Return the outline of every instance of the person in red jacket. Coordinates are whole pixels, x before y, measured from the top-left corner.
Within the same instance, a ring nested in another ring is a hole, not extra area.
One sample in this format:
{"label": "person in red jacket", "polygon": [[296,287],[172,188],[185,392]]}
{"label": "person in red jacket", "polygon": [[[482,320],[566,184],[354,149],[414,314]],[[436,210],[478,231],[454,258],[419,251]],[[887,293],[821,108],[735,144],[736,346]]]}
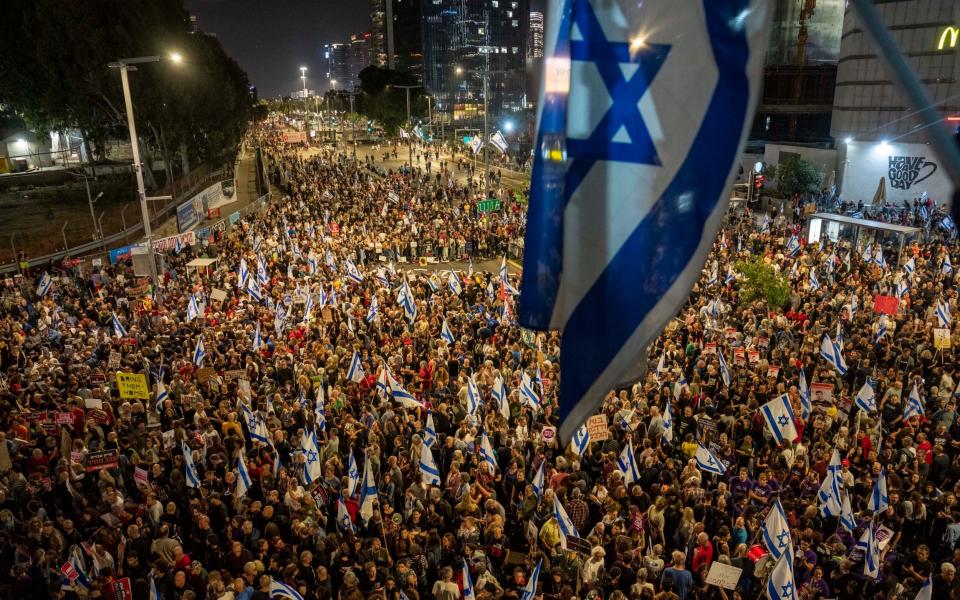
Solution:
{"label": "person in red jacket", "polygon": [[713,559],[713,547],[710,541],[709,534],[702,532],[697,535],[697,546],[694,552],[692,566],[692,571],[695,573],[700,572],[701,568],[709,567]]}

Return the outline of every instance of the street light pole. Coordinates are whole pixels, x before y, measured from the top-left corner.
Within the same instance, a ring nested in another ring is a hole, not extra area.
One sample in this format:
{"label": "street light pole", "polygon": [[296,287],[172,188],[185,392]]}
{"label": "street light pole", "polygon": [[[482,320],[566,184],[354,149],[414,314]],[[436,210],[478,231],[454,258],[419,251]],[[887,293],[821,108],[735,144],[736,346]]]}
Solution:
{"label": "street light pole", "polygon": [[[140,154],[128,77],[128,70],[136,70],[135,64],[158,62],[162,59],[159,55],[126,59],[122,59],[115,63],[111,63],[107,66],[120,69],[122,87],[129,131],[134,168],[137,182],[137,186],[149,262],[149,270],[152,283],[156,286],[158,282],[157,270],[152,241],[152,230],[148,208]],[[174,62],[180,62],[181,58],[178,53],[174,53],[168,58]]]}
{"label": "street light pole", "polygon": [[483,142],[484,162],[484,189],[485,193],[484,200],[489,196],[489,148],[488,107],[489,70],[485,70],[483,76],[483,96],[484,118],[484,138]]}
{"label": "street light pole", "polygon": [[[406,98],[407,120],[408,127],[412,125],[411,114],[411,101],[410,90],[422,87],[421,85],[392,85],[394,87],[406,90]],[[412,152],[412,139],[408,134],[408,151],[411,174],[413,169]]]}

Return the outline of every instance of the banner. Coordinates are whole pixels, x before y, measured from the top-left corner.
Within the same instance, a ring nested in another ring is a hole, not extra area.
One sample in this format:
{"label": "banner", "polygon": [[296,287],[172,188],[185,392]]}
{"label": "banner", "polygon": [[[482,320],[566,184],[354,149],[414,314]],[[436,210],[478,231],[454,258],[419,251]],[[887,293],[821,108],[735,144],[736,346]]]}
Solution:
{"label": "banner", "polygon": [[111,583],[115,600],[133,600],[132,589],[130,579],[125,577],[126,578],[117,579]]}
{"label": "banner", "polygon": [[118,467],[119,461],[118,451],[114,449],[87,453],[86,461],[86,471],[89,472]]}
{"label": "banner", "polygon": [[195,227],[203,221],[211,204],[220,200],[222,196],[222,182],[217,182],[202,191],[177,207],[177,214],[178,230],[183,233]]}
{"label": "banner", "polygon": [[935,328],[933,331],[933,341],[935,349],[947,349],[951,348],[952,344],[950,333],[950,329],[946,328]]}
{"label": "banner", "polygon": [[821,406],[828,407],[833,405],[833,400],[834,386],[830,383],[826,383],[812,382],[809,387],[810,395],[812,404],[816,406]]}
{"label": "banner", "polygon": [[895,316],[897,313],[899,300],[896,296],[892,296],[874,295],[874,312]]}
{"label": "banner", "polygon": [[109,260],[112,266],[113,265],[120,261],[130,259],[132,256],[132,245],[128,245],[119,248],[113,249],[109,251]]}
{"label": "banner", "polygon": [[610,439],[610,431],[606,414],[592,415],[586,423],[591,442],[598,441],[604,441]]}
{"label": "banner", "polygon": [[127,399],[133,399],[150,400],[150,392],[146,375],[142,374],[134,374],[117,372],[117,381],[120,398]]}
{"label": "banner", "polygon": [[181,247],[191,246],[195,244],[196,240],[194,231],[184,233],[175,235],[153,240],[154,252],[168,252],[174,250],[177,244],[177,240],[179,239]]}
{"label": "banner", "polygon": [[281,134],[281,141],[286,144],[302,143],[306,143],[306,133],[301,131],[286,131]]}

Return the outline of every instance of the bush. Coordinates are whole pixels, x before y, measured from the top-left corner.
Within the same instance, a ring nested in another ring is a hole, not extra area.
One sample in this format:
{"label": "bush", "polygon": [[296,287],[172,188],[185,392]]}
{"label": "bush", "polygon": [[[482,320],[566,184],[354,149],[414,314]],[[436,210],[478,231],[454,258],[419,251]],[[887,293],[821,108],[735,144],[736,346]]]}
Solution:
{"label": "bush", "polygon": [[743,276],[739,281],[740,298],[746,303],[752,303],[758,300],[763,300],[771,310],[779,310],[789,301],[792,290],[787,278],[780,274],[770,265],[766,263],[760,258],[737,262],[736,269]]}

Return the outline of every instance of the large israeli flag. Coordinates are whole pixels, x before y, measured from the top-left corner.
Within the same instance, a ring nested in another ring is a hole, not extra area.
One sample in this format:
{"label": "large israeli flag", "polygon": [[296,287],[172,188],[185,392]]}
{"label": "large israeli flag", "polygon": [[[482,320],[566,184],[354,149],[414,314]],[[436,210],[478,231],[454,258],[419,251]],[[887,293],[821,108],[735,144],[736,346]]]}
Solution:
{"label": "large israeli flag", "polygon": [[185,472],[186,485],[191,488],[198,488],[200,485],[200,479],[193,460],[192,451],[186,442],[182,442],[182,449]]}
{"label": "large israeli flag", "polygon": [[252,485],[251,479],[242,455],[238,456],[237,473],[237,479],[235,493],[238,498],[245,496]]}
{"label": "large israeli flag", "polygon": [[577,530],[561,503],[558,497],[554,494],[554,513],[561,535],[561,545],[565,550],[567,546],[566,539],[571,536],[579,537]]}
{"label": "large israeli flag", "polygon": [[778,559],[767,581],[766,592],[768,600],[795,600],[799,597],[794,577],[793,560],[794,559],[792,549],[790,549]]}
{"label": "large israeli flag", "polygon": [[419,467],[423,484],[428,486],[433,485],[440,486],[440,477],[438,469],[430,448],[425,445],[421,445],[421,451]]}
{"label": "large israeli flag", "polygon": [[825,517],[835,517],[840,516],[842,509],[841,492],[843,488],[842,479],[842,465],[839,451],[834,449],[831,460],[828,465],[827,472],[818,492],[818,497],[821,514]]}
{"label": "large israeli flag", "polygon": [[881,469],[876,479],[875,483],[868,501],[867,509],[871,511],[875,514],[885,511],[889,505],[889,498],[886,480],[885,470]]}
{"label": "large israeli flag", "polygon": [[360,475],[357,463],[352,450],[349,455],[348,464],[348,469],[347,474],[348,474],[347,497],[353,497],[360,480]]}
{"label": "large israeli flag", "polygon": [[632,441],[629,441],[627,446],[623,450],[617,462],[617,465],[624,478],[624,483],[628,485],[640,480],[640,476],[639,469],[635,457],[633,449]]}
{"label": "large israeli flag", "polygon": [[646,347],[683,304],[717,235],[726,207],[734,169],[750,126],[762,76],[769,3],[758,0],[653,0],[637,3],[620,0],[551,0],[547,3],[546,54],[525,246],[520,324],[536,329],[561,328],[560,437],[567,441],[615,385],[638,379],[644,371]]}
{"label": "large israeli flag", "polygon": [[779,445],[794,441],[798,436],[794,420],[794,415],[788,394],[782,394],[761,406],[761,413],[774,440]]}
{"label": "large israeli flag", "polygon": [[799,381],[798,383],[801,408],[801,416],[804,421],[807,420],[812,412],[812,406],[811,395],[803,369],[799,369]]}
{"label": "large israeli flag", "polygon": [[374,512],[374,502],[378,497],[378,487],[377,489],[371,458],[366,455],[362,483],[360,487],[360,515],[364,524],[368,523]]}

